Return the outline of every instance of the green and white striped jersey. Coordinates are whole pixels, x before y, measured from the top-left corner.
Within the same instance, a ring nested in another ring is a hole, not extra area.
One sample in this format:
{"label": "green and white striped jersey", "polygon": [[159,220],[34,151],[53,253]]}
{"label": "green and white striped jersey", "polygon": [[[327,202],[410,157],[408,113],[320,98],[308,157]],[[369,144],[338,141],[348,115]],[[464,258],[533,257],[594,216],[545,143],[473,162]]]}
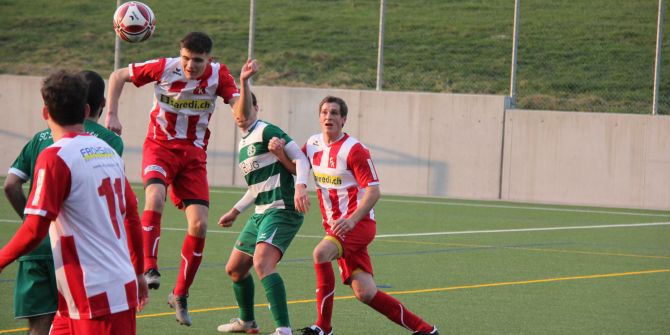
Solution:
{"label": "green and white striped jersey", "polygon": [[277,159],[268,149],[268,143],[274,136],[283,139],[288,143],[293,140],[278,127],[264,121],[258,120],[241,139],[238,146],[239,150],[239,165],[251,192],[255,197],[255,212],[260,214],[269,209],[274,208],[295,210],[294,203],[294,177]]}

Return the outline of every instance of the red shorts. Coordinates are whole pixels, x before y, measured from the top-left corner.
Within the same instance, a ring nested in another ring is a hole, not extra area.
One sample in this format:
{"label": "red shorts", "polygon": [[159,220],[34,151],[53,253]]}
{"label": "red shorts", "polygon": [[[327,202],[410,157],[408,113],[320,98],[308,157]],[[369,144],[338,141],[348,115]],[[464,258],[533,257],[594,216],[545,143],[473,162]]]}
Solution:
{"label": "red shorts", "polygon": [[170,197],[175,205],[181,209],[190,204],[194,203],[209,206],[209,192],[206,165],[206,151],[195,146],[190,142],[176,140],[166,141],[157,141],[150,139],[146,139],[143,146],[142,177],[145,186],[154,183],[162,183],[169,187]]}
{"label": "red shorts", "polygon": [[135,307],[128,310],[92,319],[84,319],[78,320],[63,316],[58,313],[54,319],[49,335],[87,335],[94,334],[98,335],[129,334],[136,334],[136,318]]}
{"label": "red shorts", "polygon": [[350,284],[351,277],[355,272],[362,271],[369,273],[373,275],[371,262],[367,247],[374,239],[376,234],[376,223],[372,220],[364,220],[358,222],[352,231],[348,232],[343,239],[333,234],[329,226],[325,225],[327,234],[326,239],[335,243],[338,247],[341,256],[337,260],[343,284]]}

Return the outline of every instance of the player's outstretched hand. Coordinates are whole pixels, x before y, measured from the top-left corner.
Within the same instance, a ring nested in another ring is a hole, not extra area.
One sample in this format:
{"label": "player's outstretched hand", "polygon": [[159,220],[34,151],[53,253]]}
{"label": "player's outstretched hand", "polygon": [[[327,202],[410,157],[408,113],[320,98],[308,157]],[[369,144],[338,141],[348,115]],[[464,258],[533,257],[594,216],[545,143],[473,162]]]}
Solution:
{"label": "player's outstretched hand", "polygon": [[138,297],[139,303],[137,307],[137,312],[142,311],[149,300],[148,290],[148,286],[145,279],[143,274],[139,274],[138,276],[137,274],[138,291],[139,295]]}
{"label": "player's outstretched hand", "polygon": [[106,118],[105,122],[105,126],[112,131],[119,135],[121,135],[122,131],[122,126],[118,117],[116,114],[112,115],[108,112]]}
{"label": "player's outstretched hand", "polygon": [[255,74],[258,72],[258,65],[256,60],[254,59],[248,59],[241,69],[240,78],[241,81],[245,81],[250,78]]}
{"label": "player's outstretched hand", "polygon": [[235,208],[231,208],[228,212],[221,216],[218,222],[219,226],[224,227],[231,227],[236,219],[240,212],[236,209]]}
{"label": "player's outstretched hand", "polygon": [[306,189],[308,187],[304,184],[296,184],[295,187],[294,200],[295,206],[297,211],[303,213],[307,213],[311,205],[310,201],[308,197],[308,193]]}

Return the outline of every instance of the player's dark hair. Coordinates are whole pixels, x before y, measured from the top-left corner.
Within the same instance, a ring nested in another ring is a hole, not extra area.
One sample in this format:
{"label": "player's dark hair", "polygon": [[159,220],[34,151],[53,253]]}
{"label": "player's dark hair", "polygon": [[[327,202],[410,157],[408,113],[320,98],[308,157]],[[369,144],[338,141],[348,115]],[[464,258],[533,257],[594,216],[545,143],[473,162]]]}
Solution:
{"label": "player's dark hair", "polygon": [[102,105],[104,101],[104,96],[105,84],[103,79],[97,72],[86,70],[78,73],[83,76],[85,80],[88,85],[88,91],[87,102],[91,108],[89,116],[91,118],[97,118],[102,111]]}
{"label": "player's dark hair", "polygon": [[196,53],[211,53],[213,43],[211,38],[206,34],[202,32],[189,32],[180,42],[180,47]]}
{"label": "player's dark hair", "polygon": [[322,106],[326,103],[336,103],[339,105],[340,109],[340,113],[342,117],[346,117],[348,113],[348,108],[344,100],[338,97],[332,96],[327,96],[320,102],[319,107],[319,113],[320,113]]}
{"label": "player's dark hair", "polygon": [[88,86],[85,80],[80,74],[63,70],[61,70],[48,76],[43,82],[41,89],[41,93],[46,107],[51,118],[58,124],[62,126],[80,124],[84,122],[85,114],[86,99],[88,94]]}
{"label": "player's dark hair", "polygon": [[252,106],[257,107],[257,99],[254,93],[252,91],[251,95],[252,99]]}

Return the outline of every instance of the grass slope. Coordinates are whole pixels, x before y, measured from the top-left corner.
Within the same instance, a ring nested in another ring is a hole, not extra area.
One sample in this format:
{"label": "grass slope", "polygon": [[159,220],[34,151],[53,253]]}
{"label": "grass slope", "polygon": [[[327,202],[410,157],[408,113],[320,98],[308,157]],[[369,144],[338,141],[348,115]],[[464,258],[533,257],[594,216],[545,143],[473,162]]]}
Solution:
{"label": "grass slope", "polygon": [[[518,106],[522,108],[649,113],[651,106],[658,2],[654,0],[627,1],[621,0],[567,1],[528,0],[521,2],[521,19],[518,61]],[[387,2],[385,43],[384,90],[397,90],[495,94],[508,95],[514,4],[512,0],[417,0]],[[274,85],[371,89],[375,88],[379,1],[327,0],[257,1],[257,19],[255,53],[263,67],[255,83],[265,85]],[[66,1],[34,0],[30,1],[4,0],[0,4],[0,73],[44,75],[56,68],[91,68],[106,75],[113,69],[114,41],[111,20],[115,7],[115,1],[72,0]],[[176,0],[146,0],[156,14],[158,21],[155,37],[139,45],[123,44],[123,64],[177,54],[178,40],[189,30],[202,30],[211,34],[215,41],[214,55],[237,72],[247,54],[249,7],[248,1],[226,1],[203,0],[191,6]],[[670,15],[666,15],[660,99],[662,113],[670,114],[670,34]]]}

